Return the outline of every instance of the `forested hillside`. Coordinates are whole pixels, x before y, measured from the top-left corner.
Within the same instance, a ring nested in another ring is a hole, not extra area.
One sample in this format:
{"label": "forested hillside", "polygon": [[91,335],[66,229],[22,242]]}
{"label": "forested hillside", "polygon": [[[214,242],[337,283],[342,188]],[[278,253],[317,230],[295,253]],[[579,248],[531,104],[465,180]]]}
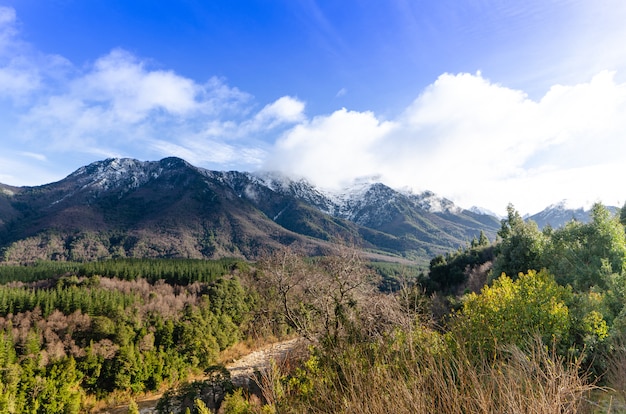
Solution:
{"label": "forested hillside", "polygon": [[[590,223],[570,222],[564,228],[539,230],[535,223],[525,221],[511,205],[494,244],[483,233],[456,251],[433,257],[428,271],[391,263],[367,263],[356,249],[340,248],[334,256],[305,257],[289,249],[277,251],[256,262],[188,260],[126,259],[86,263],[42,262],[27,266],[0,266],[0,409],[4,412],[87,412],[101,408],[109,401],[132,401],[146,392],[168,389],[158,406],[161,413],[210,412],[219,408],[225,413],[309,412],[384,413],[393,401],[397,413],[518,412],[617,412],[626,408],[626,238],[622,211],[614,215],[601,205],[595,205]],[[312,347],[259,373],[249,389],[239,390],[229,381],[228,372],[219,364],[221,352],[242,341],[276,339],[294,334],[307,339]],[[188,383],[191,375],[203,373],[207,378]]]}
{"label": "forested hillside", "polygon": [[232,261],[209,262],[203,261],[126,260],[122,261],[82,264],[41,263],[28,267],[1,266],[0,273],[3,284],[0,288],[0,383],[0,411],[17,413],[30,412],[52,413],[84,410],[113,393],[134,394],[156,390],[165,385],[184,381],[191,373],[201,371],[215,364],[220,352],[245,337],[255,304],[255,298],[243,289],[236,276],[244,264]]}

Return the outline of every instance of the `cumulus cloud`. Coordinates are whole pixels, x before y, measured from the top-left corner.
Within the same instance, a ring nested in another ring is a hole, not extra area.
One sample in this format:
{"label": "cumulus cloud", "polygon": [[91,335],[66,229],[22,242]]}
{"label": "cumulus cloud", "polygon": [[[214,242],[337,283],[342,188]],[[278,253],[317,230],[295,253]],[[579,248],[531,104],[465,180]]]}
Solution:
{"label": "cumulus cloud", "polygon": [[608,174],[615,173],[618,165],[626,163],[626,142],[623,138],[626,121],[620,114],[626,113],[626,84],[616,83],[612,72],[601,72],[588,82],[575,85],[554,85],[539,101],[532,100],[523,92],[490,82],[479,74],[443,74],[432,84],[396,119],[383,121],[370,112],[355,112],[343,110],[300,124],[284,134],[277,142],[268,167],[308,177],[318,184],[328,186],[366,175],[380,175],[384,181],[395,186],[407,186],[417,191],[428,189],[453,198],[464,206],[481,205],[502,212],[508,202],[512,202],[525,212],[545,207],[546,199],[557,201],[561,198],[577,199],[582,188],[586,197],[614,202],[622,196]]}
{"label": "cumulus cloud", "polygon": [[256,115],[255,119],[262,123],[268,123],[270,127],[278,124],[287,123],[292,123],[304,120],[304,103],[292,97],[285,96],[266,106]]}
{"label": "cumulus cloud", "polygon": [[169,71],[147,69],[145,63],[128,52],[118,49],[99,59],[83,73],[71,79],[63,90],[43,99],[42,103],[33,106],[24,117],[24,130],[29,132],[29,139],[45,133],[51,134],[57,146],[92,147],[106,138],[114,143],[133,141],[145,142],[162,134],[174,139],[177,134],[184,136],[194,129],[202,129],[205,123],[244,103],[250,97],[235,88],[230,88],[219,80],[213,79],[203,85]]}
{"label": "cumulus cloud", "polygon": [[183,115],[197,109],[202,104],[195,99],[200,90],[199,86],[189,79],[181,77],[170,71],[149,71],[145,69],[144,64],[128,52],[118,49],[99,59],[95,63],[92,71],[75,81],[72,87],[71,94],[85,102],[101,103],[107,106],[117,120],[128,122],[136,122],[144,119],[150,111],[162,110],[175,115]]}
{"label": "cumulus cloud", "polygon": [[218,128],[211,128],[211,134],[215,136],[219,134],[223,136],[238,137],[248,137],[260,134],[262,135],[270,132],[274,132],[278,129],[288,127],[305,120],[306,118],[304,113],[305,103],[293,97],[287,96],[283,96],[264,107],[253,116],[239,124],[229,121],[213,126]]}
{"label": "cumulus cloud", "polygon": [[299,124],[287,132],[277,141],[274,153],[268,161],[267,168],[279,168],[298,175],[309,177],[322,186],[333,187],[343,184],[348,180],[363,175],[368,175],[381,166],[375,150],[380,140],[387,136],[394,127],[393,123],[378,120],[372,112],[358,112],[341,109],[328,116],[321,116]]}

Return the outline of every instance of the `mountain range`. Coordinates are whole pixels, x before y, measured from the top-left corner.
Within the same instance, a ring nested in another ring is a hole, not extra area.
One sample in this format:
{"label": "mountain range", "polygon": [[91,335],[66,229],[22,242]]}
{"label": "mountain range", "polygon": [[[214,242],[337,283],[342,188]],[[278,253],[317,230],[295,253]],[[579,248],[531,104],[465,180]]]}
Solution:
{"label": "mountain range", "polygon": [[169,257],[214,258],[230,256],[254,259],[282,246],[289,246],[310,255],[328,253],[338,242],[346,243],[382,260],[407,260],[425,263],[433,256],[465,245],[482,231],[492,240],[500,226],[498,218],[480,211],[463,209],[431,192],[415,193],[396,190],[372,180],[362,180],[340,191],[324,191],[301,179],[294,180],[278,173],[257,173],[213,171],[194,166],[181,159],[172,157],[157,161],[140,161],[126,158],[98,161],[83,167],[58,182],[32,187],[16,187],[0,184],[0,248],[3,262],[30,262],[42,259],[63,260],[94,260],[115,257]]}
{"label": "mountain range", "polygon": [[[554,228],[558,228],[563,226],[568,222],[574,220],[586,223],[592,220],[591,208],[587,208],[576,206],[572,206],[568,200],[563,200],[558,203],[550,205],[540,212],[525,218],[525,219],[534,221],[540,229],[542,229],[547,226]],[[620,209],[615,206],[606,206],[609,211],[613,214],[616,214]]]}

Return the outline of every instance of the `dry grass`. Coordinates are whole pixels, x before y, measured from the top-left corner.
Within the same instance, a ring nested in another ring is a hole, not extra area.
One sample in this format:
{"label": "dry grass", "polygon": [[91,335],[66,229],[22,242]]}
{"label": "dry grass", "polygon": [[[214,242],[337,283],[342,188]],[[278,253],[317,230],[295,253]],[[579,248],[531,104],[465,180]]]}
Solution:
{"label": "dry grass", "polygon": [[607,359],[608,363],[608,368],[606,374],[606,382],[610,390],[608,396],[604,396],[603,400],[605,404],[612,408],[606,412],[626,412],[626,338],[622,338],[615,340],[612,351]]}
{"label": "dry grass", "polygon": [[503,350],[496,361],[489,361],[467,354],[462,347],[456,347],[454,351],[432,352],[428,350],[413,350],[414,358],[407,349],[397,350],[378,348],[374,355],[358,346],[336,361],[335,370],[329,371],[316,382],[312,395],[289,408],[293,412],[362,414],[395,413],[523,413],[543,414],[592,412],[586,402],[586,398],[595,387],[587,382],[585,377],[580,375],[580,360],[565,360],[557,356],[540,343],[535,343],[527,354],[516,348]]}

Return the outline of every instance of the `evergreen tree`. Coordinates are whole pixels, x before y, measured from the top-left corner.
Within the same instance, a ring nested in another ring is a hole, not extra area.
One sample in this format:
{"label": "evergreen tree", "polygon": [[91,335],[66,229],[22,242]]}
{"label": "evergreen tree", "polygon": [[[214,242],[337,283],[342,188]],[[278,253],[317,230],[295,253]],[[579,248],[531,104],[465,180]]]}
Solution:
{"label": "evergreen tree", "polygon": [[483,230],[481,230],[480,233],[478,241],[478,246],[482,246],[485,247],[489,245],[490,243],[488,238]]}
{"label": "evergreen tree", "polygon": [[525,222],[521,216],[510,203],[507,208],[508,214],[507,219],[502,220],[501,228],[498,233],[499,243],[497,246],[496,257],[493,269],[493,277],[497,278],[503,273],[513,277],[531,270],[540,270],[543,266],[542,262],[544,249],[547,241],[545,236],[538,228],[535,222],[531,221]]}
{"label": "evergreen tree", "polygon": [[592,207],[592,221],[587,224],[571,220],[565,227],[553,231],[546,251],[544,264],[554,275],[559,283],[572,285],[576,291],[584,291],[594,286],[601,289],[607,289],[607,276],[614,274],[621,274],[625,268],[626,254],[626,237],[624,229],[616,217],[612,217],[609,211],[602,205],[598,203]]}

